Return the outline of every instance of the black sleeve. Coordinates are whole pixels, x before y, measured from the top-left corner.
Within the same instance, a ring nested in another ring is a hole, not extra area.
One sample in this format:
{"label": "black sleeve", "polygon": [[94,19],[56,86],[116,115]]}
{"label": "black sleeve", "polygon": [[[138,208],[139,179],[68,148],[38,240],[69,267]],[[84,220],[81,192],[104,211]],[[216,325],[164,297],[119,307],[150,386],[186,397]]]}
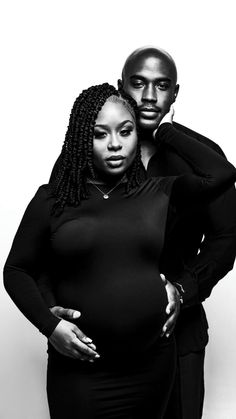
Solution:
{"label": "black sleeve", "polygon": [[176,281],[180,283],[187,292],[185,301],[186,305],[192,305],[203,301],[210,295],[213,288],[217,283],[221,279],[233,268],[236,252],[236,192],[233,186],[225,193],[211,203],[206,207],[204,239],[201,244],[199,254],[189,262],[180,276]]}
{"label": "black sleeve", "polygon": [[[52,307],[56,305],[56,302],[50,277],[50,276],[47,271],[43,272],[40,272],[39,277],[37,281],[38,287],[42,296],[48,307]],[[60,154],[54,165],[50,176],[49,183],[53,183],[57,176],[61,162],[61,156]]]}
{"label": "black sleeve", "polygon": [[[184,268],[181,274],[176,278],[176,282],[180,283],[183,287],[185,291],[184,298],[184,308],[193,305],[205,300],[210,294],[212,289],[217,282],[226,275],[229,270],[233,268],[236,252],[236,193],[233,185],[216,199],[215,199],[206,206],[206,214],[205,237],[201,245],[199,254],[190,262]],[[180,125],[181,132],[168,128],[169,124],[162,124],[166,126],[162,132],[159,132],[159,137],[163,134],[164,138],[160,138],[164,143],[164,145],[172,147],[182,158],[188,162],[195,172],[199,174],[200,178],[197,183],[190,192],[191,199],[189,200],[186,193],[189,189],[194,178],[189,182],[187,178],[188,188],[182,193],[179,189],[180,195],[178,198],[178,188],[175,196],[182,201],[181,204],[193,201],[203,192],[203,198],[207,200],[218,194],[222,189],[221,183],[222,165],[223,152],[217,145],[210,140],[193,132],[196,140],[187,135]],[[234,169],[224,159],[224,163],[230,168],[229,172],[233,173]],[[179,184],[179,188],[184,187],[184,175]],[[206,195],[208,187],[212,188],[208,198]],[[168,131],[170,136],[169,141],[165,139]],[[218,153],[218,157],[211,149],[212,148]],[[224,188],[228,182],[226,180]],[[191,194],[196,193],[195,197]],[[203,182],[200,180],[203,176]]]}
{"label": "black sleeve", "polygon": [[40,272],[44,272],[47,268],[48,260],[50,253],[50,208],[46,186],[40,187],[25,212],[16,234],[4,268],[4,285],[11,298],[22,312],[45,336],[49,337],[59,322],[60,320],[51,313],[44,301],[40,293],[36,282]]}
{"label": "black sleeve", "polygon": [[165,123],[160,126],[157,135],[157,140],[166,147],[170,147],[185,160],[186,160],[195,173],[188,173],[178,176],[173,184],[171,199],[175,206],[180,208],[192,205],[200,200],[207,203],[213,200],[235,183],[236,179],[236,168],[223,157],[209,147],[203,144],[189,136],[180,132],[169,123]]}
{"label": "black sleeve", "polygon": [[195,139],[205,145],[206,145],[214,150],[224,157],[225,157],[224,153],[218,144],[208,138],[197,132],[192,130],[187,127],[176,122],[173,122],[173,126],[179,131]]}
{"label": "black sleeve", "polygon": [[37,285],[44,300],[48,307],[53,307],[57,305],[52,282],[48,270],[43,271],[45,272],[40,272],[39,277],[37,280]]}

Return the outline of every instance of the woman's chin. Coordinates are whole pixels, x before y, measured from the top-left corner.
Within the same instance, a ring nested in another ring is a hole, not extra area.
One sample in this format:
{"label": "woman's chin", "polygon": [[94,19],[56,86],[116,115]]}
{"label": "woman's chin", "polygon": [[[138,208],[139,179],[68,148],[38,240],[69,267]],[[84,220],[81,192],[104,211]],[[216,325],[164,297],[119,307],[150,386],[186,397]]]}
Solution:
{"label": "woman's chin", "polygon": [[125,173],[127,169],[121,166],[116,166],[118,167],[112,166],[114,167],[107,167],[105,171],[104,170],[104,175],[107,176],[115,177],[117,176],[121,176],[125,174],[123,173]]}

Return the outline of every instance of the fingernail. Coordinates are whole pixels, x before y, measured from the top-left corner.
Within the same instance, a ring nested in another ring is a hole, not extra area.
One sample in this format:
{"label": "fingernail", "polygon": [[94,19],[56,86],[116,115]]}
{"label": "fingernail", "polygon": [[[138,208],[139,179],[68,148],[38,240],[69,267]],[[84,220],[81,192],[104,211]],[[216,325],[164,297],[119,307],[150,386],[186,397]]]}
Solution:
{"label": "fingernail", "polygon": [[167,332],[166,337],[169,338],[170,334],[168,333]]}
{"label": "fingernail", "polygon": [[95,358],[100,358],[100,356],[101,355],[97,354],[96,353]]}
{"label": "fingernail", "polygon": [[90,348],[96,351],[96,346],[94,344],[90,343],[88,344]]}
{"label": "fingernail", "polygon": [[84,336],[83,341],[87,343],[92,343],[92,339],[88,338],[89,337],[85,337]]}
{"label": "fingernail", "polygon": [[91,363],[94,363],[94,360],[93,359],[89,359],[90,364]]}
{"label": "fingernail", "polygon": [[73,318],[79,318],[81,315],[82,314],[78,311],[75,311],[73,314]]}

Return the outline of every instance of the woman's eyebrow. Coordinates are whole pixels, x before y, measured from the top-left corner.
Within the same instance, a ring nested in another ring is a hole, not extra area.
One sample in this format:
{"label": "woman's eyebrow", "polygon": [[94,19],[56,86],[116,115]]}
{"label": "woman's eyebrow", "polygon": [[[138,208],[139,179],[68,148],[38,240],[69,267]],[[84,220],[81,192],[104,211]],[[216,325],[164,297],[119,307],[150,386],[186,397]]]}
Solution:
{"label": "woman's eyebrow", "polygon": [[[96,128],[110,129],[110,127],[108,125],[104,124],[97,124],[93,127]],[[124,120],[126,121],[122,121],[119,125],[118,123],[118,128],[119,128],[127,123],[132,123],[130,124],[134,125],[134,122],[131,120]]]}

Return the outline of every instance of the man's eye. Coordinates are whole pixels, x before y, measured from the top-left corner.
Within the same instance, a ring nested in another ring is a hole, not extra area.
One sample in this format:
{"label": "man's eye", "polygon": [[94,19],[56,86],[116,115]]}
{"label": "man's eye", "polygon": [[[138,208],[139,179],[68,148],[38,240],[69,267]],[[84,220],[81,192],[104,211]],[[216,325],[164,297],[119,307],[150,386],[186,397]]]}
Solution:
{"label": "man's eye", "polygon": [[134,88],[138,88],[143,86],[143,82],[140,80],[134,80],[136,81],[132,81],[132,85]]}
{"label": "man's eye", "polygon": [[158,86],[159,89],[163,90],[167,90],[169,88],[169,84],[167,83],[159,83]]}
{"label": "man's eye", "polygon": [[124,137],[126,137],[130,135],[133,130],[131,128],[129,129],[124,129],[120,131],[120,134]]}
{"label": "man's eye", "polygon": [[105,132],[96,132],[95,130],[94,134],[94,138],[96,139],[100,139],[105,138],[106,134]]}

